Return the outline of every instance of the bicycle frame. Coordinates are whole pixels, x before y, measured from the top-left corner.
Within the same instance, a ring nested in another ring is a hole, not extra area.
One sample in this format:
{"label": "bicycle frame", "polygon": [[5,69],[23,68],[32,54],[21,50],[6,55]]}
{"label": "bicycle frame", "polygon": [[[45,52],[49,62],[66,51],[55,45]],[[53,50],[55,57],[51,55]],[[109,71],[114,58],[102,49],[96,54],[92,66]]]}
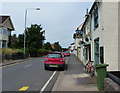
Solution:
{"label": "bicycle frame", "polygon": [[94,70],[93,61],[88,61],[86,65],[85,64],[85,68],[86,74],[87,72],[91,74],[90,75],[92,78],[94,75]]}

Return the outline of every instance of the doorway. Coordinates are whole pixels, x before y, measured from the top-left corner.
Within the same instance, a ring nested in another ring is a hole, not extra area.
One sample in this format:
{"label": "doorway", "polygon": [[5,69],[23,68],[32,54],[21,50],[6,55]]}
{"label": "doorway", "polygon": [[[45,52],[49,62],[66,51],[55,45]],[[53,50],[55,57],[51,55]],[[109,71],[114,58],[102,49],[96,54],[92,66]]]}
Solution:
{"label": "doorway", "polygon": [[99,64],[99,38],[98,38],[94,40],[94,56],[95,64]]}

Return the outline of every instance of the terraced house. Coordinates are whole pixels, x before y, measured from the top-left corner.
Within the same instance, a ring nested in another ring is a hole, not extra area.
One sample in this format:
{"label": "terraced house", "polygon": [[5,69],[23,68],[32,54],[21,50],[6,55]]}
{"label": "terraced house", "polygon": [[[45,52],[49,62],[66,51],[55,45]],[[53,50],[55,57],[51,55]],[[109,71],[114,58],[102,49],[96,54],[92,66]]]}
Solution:
{"label": "terraced house", "polygon": [[10,45],[10,41],[11,31],[15,30],[14,29],[14,27],[11,20],[10,16],[0,16],[0,48],[7,48],[8,46],[9,43]]}
{"label": "terraced house", "polygon": [[[108,71],[120,71],[120,63],[118,59],[119,55],[118,57],[118,35],[119,35],[118,31],[120,30],[119,27],[118,16],[120,12],[120,6],[118,2],[105,2],[101,1],[103,2],[94,2],[89,12],[87,8],[86,17],[82,27],[80,31],[83,35],[82,36],[82,41],[79,42],[83,42],[79,44],[82,46],[83,46],[83,53],[82,60],[85,65],[88,61],[94,61],[94,64],[102,64],[104,63],[109,64],[108,69]],[[82,56],[82,53],[81,54]]]}

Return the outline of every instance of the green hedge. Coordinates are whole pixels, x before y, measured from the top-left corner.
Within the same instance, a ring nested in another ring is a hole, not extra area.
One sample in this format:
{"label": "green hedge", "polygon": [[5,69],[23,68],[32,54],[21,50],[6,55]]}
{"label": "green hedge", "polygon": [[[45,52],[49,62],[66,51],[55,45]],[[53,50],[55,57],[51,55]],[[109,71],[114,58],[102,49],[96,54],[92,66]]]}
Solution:
{"label": "green hedge", "polygon": [[27,47],[26,52],[26,53],[33,57],[38,56],[42,56],[47,54],[51,51],[50,50],[42,49],[30,48],[28,49]]}

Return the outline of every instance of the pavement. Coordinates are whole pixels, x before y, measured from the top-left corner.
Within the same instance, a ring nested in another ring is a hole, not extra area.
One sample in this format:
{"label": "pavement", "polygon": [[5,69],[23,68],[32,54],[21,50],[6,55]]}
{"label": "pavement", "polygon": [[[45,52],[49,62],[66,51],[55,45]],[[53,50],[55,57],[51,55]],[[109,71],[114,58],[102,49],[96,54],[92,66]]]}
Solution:
{"label": "pavement", "polygon": [[32,58],[21,59],[15,60],[11,60],[7,62],[4,62],[0,63],[0,67],[3,66],[4,66],[17,63],[23,62],[36,59],[37,58],[34,58],[30,57]]}
{"label": "pavement", "polygon": [[98,91],[97,86],[96,77],[90,77],[90,75],[85,73],[84,68],[84,66],[75,55],[71,54],[70,58],[69,56],[68,65],[68,69],[62,72],[60,72],[60,73],[57,80],[52,89],[52,91]]}

